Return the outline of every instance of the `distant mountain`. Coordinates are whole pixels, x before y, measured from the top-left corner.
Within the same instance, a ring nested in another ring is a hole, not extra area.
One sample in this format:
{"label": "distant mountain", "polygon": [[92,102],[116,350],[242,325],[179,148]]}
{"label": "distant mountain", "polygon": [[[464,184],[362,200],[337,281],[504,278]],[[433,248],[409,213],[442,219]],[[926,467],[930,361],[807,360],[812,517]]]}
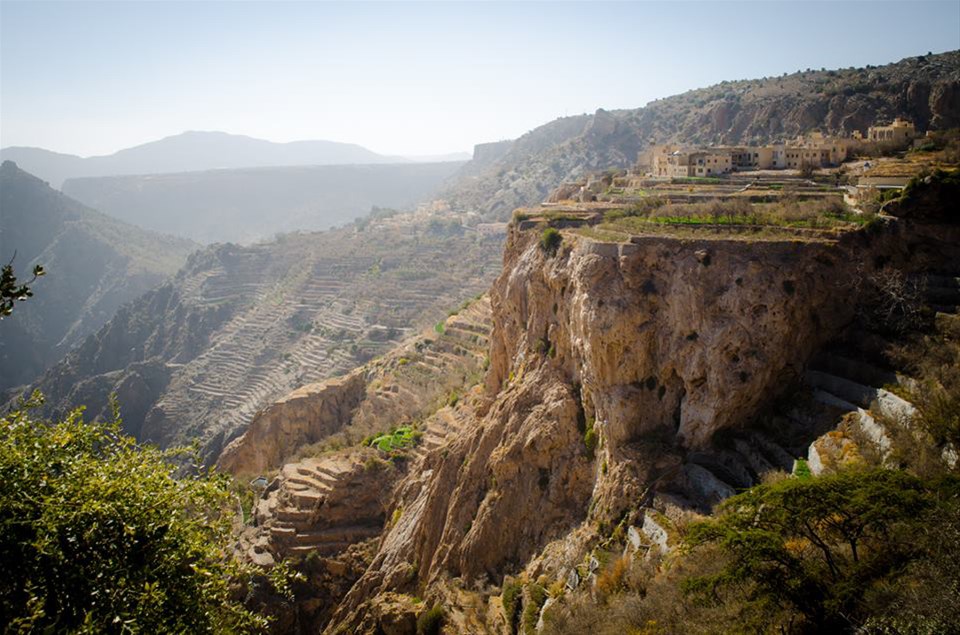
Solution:
{"label": "distant mountain", "polygon": [[555,186],[589,172],[633,165],[639,153],[652,144],[669,142],[746,144],[770,142],[817,129],[830,134],[848,134],[901,115],[913,121],[920,130],[960,127],[960,50],[946,53],[909,58],[886,66],[800,72],[779,77],[726,82],[655,101],[642,108],[612,111],[598,110],[595,114],[566,117],[536,128],[514,141],[478,145],[473,158],[440,194],[457,209],[477,211],[490,218],[507,218],[515,208],[540,202]]}
{"label": "distant mountain", "polygon": [[187,237],[200,242],[249,242],[294,230],[319,230],[346,223],[366,214],[374,207],[404,209],[432,196],[445,181],[461,167],[462,163],[427,163],[250,168],[158,175],[71,179],[64,184],[63,191],[84,203],[123,220],[146,228]]}
{"label": "distant mountain", "polygon": [[0,150],[0,159],[15,161],[24,169],[50,183],[53,188],[60,188],[64,181],[71,178],[121,175],[175,173],[225,168],[284,166],[396,163],[409,161],[403,158],[380,155],[358,145],[328,141],[300,141],[280,143],[221,132],[191,131],[119,151],[110,155],[83,158],[32,147],[10,147]]}
{"label": "distant mountain", "polygon": [[106,323],[121,305],[137,297],[177,271],[197,245],[187,240],[166,236],[131,226],[90,209],[47,186],[44,182],[7,161],[0,166],[0,259],[5,264],[16,254],[14,265],[18,272],[27,273],[35,263],[42,263],[49,273],[34,284],[35,297],[17,305],[13,315],[0,323],[0,392],[33,380],[74,345]]}

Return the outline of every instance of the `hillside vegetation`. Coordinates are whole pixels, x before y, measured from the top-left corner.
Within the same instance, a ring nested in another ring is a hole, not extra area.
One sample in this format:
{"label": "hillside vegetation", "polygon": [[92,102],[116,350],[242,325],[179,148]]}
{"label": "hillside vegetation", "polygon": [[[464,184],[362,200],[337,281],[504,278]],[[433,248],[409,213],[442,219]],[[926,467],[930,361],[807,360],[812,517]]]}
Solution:
{"label": "hillside vegetation", "polygon": [[460,175],[442,195],[457,209],[477,209],[488,217],[507,219],[515,208],[538,203],[559,183],[611,168],[625,168],[636,162],[638,153],[650,145],[667,142],[740,144],[761,143],[790,138],[815,129],[828,134],[848,134],[902,116],[914,122],[920,130],[960,127],[960,51],[909,58],[886,66],[829,70],[806,70],[778,77],[724,82],[652,102],[641,108],[609,111],[560,119],[533,130],[485,158],[479,157],[465,166]]}
{"label": "hillside vegetation", "polygon": [[44,182],[20,169],[13,162],[4,162],[0,170],[0,258],[5,264],[16,254],[14,265],[18,270],[27,271],[36,263],[42,264],[49,273],[34,284],[35,297],[18,307],[14,315],[4,320],[0,336],[0,391],[31,381],[85,337],[103,325],[121,305],[132,300],[174,273],[197,246],[188,240],[167,236],[137,228],[99,213],[48,187]]}

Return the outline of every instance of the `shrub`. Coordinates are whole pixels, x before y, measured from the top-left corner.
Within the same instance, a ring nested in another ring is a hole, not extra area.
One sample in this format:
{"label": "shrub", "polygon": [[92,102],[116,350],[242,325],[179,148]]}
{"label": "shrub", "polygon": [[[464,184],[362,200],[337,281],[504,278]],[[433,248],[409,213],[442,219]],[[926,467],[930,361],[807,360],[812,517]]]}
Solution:
{"label": "shrub", "polygon": [[502,591],[501,596],[505,620],[511,633],[515,632],[519,621],[522,597],[522,585],[516,581],[512,580],[510,581],[505,581]]}
{"label": "shrub", "polygon": [[598,438],[596,431],[593,427],[589,427],[584,434],[584,444],[587,457],[591,462],[595,457],[595,451],[597,446]]}
{"label": "shrub", "polygon": [[438,604],[434,604],[429,610],[425,611],[418,617],[416,631],[417,635],[439,635],[445,619],[445,613],[442,607]]}
{"label": "shrub", "polygon": [[556,228],[550,227],[544,229],[541,235],[540,244],[541,248],[548,254],[553,255],[562,242],[562,236]]}
{"label": "shrub", "polygon": [[545,338],[539,338],[534,345],[534,349],[536,353],[543,355],[547,354],[550,347],[549,341]]}
{"label": "shrub", "polygon": [[955,500],[956,482],[935,493],[918,479],[903,472],[883,469],[849,470],[807,480],[787,479],[755,487],[722,503],[719,516],[690,526],[691,545],[715,544],[730,558],[720,573],[689,578],[683,582],[684,591],[708,600],[724,590],[742,589],[744,606],[757,611],[789,606],[804,617],[811,632],[837,632],[850,626],[864,612],[863,600],[872,593],[884,592],[909,560],[917,554],[909,525],[923,516],[942,495],[953,489]]}
{"label": "shrub", "polygon": [[530,584],[526,587],[527,595],[522,614],[521,622],[525,635],[534,635],[536,624],[539,619],[540,611],[547,598],[547,593],[545,588],[541,585],[535,582]]}
{"label": "shrub", "polygon": [[602,593],[609,596],[619,592],[624,589],[626,575],[629,570],[630,564],[630,556],[625,555],[616,559],[611,563],[598,575],[596,583],[597,589]]}
{"label": "shrub", "polygon": [[[37,392],[32,399],[0,419],[0,557],[5,574],[0,579],[0,618],[8,632],[249,632],[266,628],[267,619],[244,608],[237,592],[259,572],[228,555],[236,501],[230,492],[228,476],[209,473],[197,464],[181,467],[198,458],[182,449],[162,451],[124,435],[118,415],[108,423],[87,423],[78,408],[59,421],[34,420],[29,411],[43,400]],[[279,567],[273,577],[275,588],[287,592],[285,568]]]}
{"label": "shrub", "polygon": [[388,453],[398,450],[403,450],[415,446],[418,442],[422,435],[417,432],[410,426],[401,426],[386,434],[379,435],[372,440],[369,445],[383,452]]}

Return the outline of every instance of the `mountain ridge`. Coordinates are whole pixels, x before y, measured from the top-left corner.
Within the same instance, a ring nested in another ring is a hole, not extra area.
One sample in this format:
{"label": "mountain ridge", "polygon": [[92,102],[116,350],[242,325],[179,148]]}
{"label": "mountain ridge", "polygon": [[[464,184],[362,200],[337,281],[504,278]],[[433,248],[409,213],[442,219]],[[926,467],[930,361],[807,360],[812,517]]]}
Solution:
{"label": "mountain ridge", "polygon": [[459,163],[411,163],[249,167],[173,173],[93,177],[70,179],[63,184],[63,191],[77,200],[127,222],[155,230],[188,237],[199,242],[251,242],[289,231],[318,231],[350,222],[368,213],[372,208],[411,209],[424,200],[432,198],[445,180],[459,168]]}
{"label": "mountain ridge", "polygon": [[26,146],[12,146],[0,149],[0,159],[12,160],[58,189],[70,178],[187,172],[212,169],[304,165],[407,163],[410,159],[379,154],[357,144],[322,140],[302,140],[287,142],[274,142],[249,136],[216,131],[187,131],[116,151],[110,154],[85,157]]}
{"label": "mountain ridge", "polygon": [[594,113],[560,118],[532,130],[512,142],[477,145],[474,159],[465,165],[440,195],[455,209],[476,211],[488,218],[506,220],[514,209],[539,203],[561,182],[579,179],[592,171],[626,168],[635,163],[641,150],[658,143],[725,144],[755,144],[790,138],[817,129],[827,134],[849,135],[855,130],[865,132],[868,126],[893,120],[897,115],[912,120],[920,131],[960,127],[960,50],[931,55],[924,55],[881,66],[798,72],[777,77],[729,81],[656,100],[636,109],[598,110]]}
{"label": "mountain ridge", "polygon": [[35,296],[17,308],[14,315],[6,319],[0,333],[1,391],[32,380],[75,345],[110,319],[118,307],[134,299],[175,272],[198,245],[188,240],[159,234],[133,226],[94,210],[48,187],[45,182],[21,169],[14,162],[6,161],[0,167],[0,255],[6,263],[16,251],[16,269],[26,271],[34,264],[43,264],[49,273],[35,283]]}

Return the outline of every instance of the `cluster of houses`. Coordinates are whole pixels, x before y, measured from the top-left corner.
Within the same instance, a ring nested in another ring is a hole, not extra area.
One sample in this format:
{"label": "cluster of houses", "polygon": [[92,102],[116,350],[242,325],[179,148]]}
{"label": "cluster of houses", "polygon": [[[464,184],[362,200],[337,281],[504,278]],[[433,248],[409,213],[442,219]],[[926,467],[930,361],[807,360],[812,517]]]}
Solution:
{"label": "cluster of houses", "polygon": [[846,160],[853,150],[865,143],[889,143],[907,145],[916,135],[916,130],[911,122],[898,118],[890,125],[869,127],[866,138],[858,131],[849,137],[833,137],[814,132],[784,143],[759,146],[723,146],[693,147],[667,144],[653,147],[640,158],[641,168],[648,168],[651,176],[672,178],[717,176],[737,171],[755,170],[818,168],[838,165]]}

